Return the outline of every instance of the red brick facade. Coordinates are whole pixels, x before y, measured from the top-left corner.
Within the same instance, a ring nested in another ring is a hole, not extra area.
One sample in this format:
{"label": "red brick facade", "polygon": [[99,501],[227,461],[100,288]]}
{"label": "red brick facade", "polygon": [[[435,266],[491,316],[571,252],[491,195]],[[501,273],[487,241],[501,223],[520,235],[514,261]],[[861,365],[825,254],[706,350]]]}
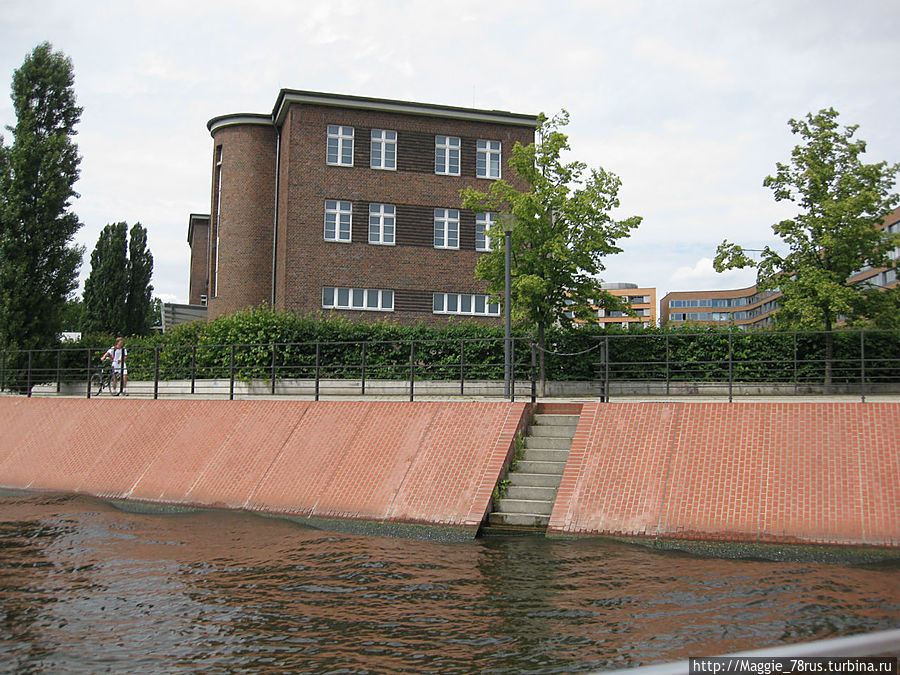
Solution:
{"label": "red brick facade", "polygon": [[[506,165],[515,143],[532,144],[536,119],[531,116],[283,90],[273,115],[234,115],[213,119],[209,125],[214,141],[209,248],[209,318],[270,301],[275,308],[305,313],[323,310],[323,287],[392,290],[394,311],[331,310],[353,318],[432,322],[445,320],[448,315],[433,313],[432,293],[485,294],[485,284],[474,279],[474,266],[480,254],[475,245],[475,214],[461,209],[460,189],[470,185],[487,191],[493,180],[476,177],[476,141],[500,141],[502,179],[524,188]],[[326,199],[352,203],[351,242],[325,241],[324,229]],[[369,204],[387,204],[396,208],[394,245],[368,243]],[[353,166],[334,166],[326,162],[328,125],[353,127]],[[397,162],[394,170],[369,168],[371,130],[396,131]],[[435,209],[459,209],[459,249],[443,249],[434,247],[434,213]],[[438,175],[435,171],[435,136],[460,138],[460,176]]]}
{"label": "red brick facade", "polygon": [[208,297],[209,273],[209,236],[210,232],[209,223],[210,219],[208,215],[191,214],[189,219],[188,238],[188,243],[191,249],[189,295],[188,303],[192,305],[206,305]]}

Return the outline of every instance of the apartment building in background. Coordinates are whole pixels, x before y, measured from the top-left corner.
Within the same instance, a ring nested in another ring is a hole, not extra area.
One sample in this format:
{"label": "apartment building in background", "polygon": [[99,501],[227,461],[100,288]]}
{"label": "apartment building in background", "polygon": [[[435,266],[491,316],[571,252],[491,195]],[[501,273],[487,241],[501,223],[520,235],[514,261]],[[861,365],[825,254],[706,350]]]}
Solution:
{"label": "apartment building in background", "polygon": [[[660,302],[660,324],[673,326],[690,324],[711,325],[734,325],[744,329],[754,329],[770,327],[774,324],[774,315],[778,308],[779,290],[758,291],[755,285],[744,289],[705,291],[683,291],[667,293]],[[891,288],[898,285],[897,268],[874,268],[868,267],[854,273],[849,279],[851,283],[864,285],[874,288]],[[895,233],[900,233],[900,207],[886,216],[881,225],[882,229]],[[895,262],[900,256],[900,246],[891,252],[891,257]]]}
{"label": "apartment building in background", "polygon": [[209,318],[266,303],[278,310],[335,312],[356,319],[439,322],[455,316],[499,322],[500,306],[489,301],[485,283],[474,279],[475,263],[492,246],[487,233],[497,214],[477,214],[460,208],[460,190],[468,185],[486,191],[500,177],[520,189],[527,187],[506,166],[515,143],[532,144],[538,119],[533,115],[284,89],[279,93],[272,114],[230,114],[214,118],[207,124],[213,140],[210,214],[192,214],[187,237],[191,249],[190,304],[207,304]]}
{"label": "apartment building in background", "polygon": [[630,305],[636,316],[631,316],[622,311],[609,311],[602,309],[597,310],[597,322],[602,325],[616,325],[626,328],[632,325],[644,327],[655,327],[657,323],[657,295],[656,288],[646,287],[639,287],[637,283],[615,282],[607,282],[602,284],[602,289],[615,296],[625,299]]}

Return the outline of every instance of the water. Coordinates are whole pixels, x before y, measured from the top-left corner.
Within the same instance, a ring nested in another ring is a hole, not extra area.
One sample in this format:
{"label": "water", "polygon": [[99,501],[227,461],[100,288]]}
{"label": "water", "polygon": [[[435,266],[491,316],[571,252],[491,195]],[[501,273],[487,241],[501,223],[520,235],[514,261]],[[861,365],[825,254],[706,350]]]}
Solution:
{"label": "water", "polygon": [[897,627],[900,623],[900,565],[858,565],[711,559],[598,540],[553,541],[540,538],[490,538],[451,544],[328,533],[284,521],[236,513],[132,514],[84,497],[28,496],[0,497],[0,672],[220,673],[237,671],[335,673],[542,673],[587,672]]}

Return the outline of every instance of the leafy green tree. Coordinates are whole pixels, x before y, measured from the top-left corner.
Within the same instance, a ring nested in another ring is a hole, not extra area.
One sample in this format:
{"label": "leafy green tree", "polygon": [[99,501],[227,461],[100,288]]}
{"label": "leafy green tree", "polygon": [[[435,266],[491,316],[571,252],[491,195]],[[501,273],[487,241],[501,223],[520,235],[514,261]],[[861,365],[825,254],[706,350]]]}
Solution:
{"label": "leafy green tree", "polygon": [[763,185],[773,190],[776,201],[790,201],[798,207],[798,215],[774,225],[773,230],[785,244],[787,252],[783,254],[768,246],[761,252],[759,261],[753,260],[739,245],[724,241],[718,248],[713,267],[720,272],[731,268],[757,267],[757,288],[781,290],[780,308],[776,315],[778,325],[800,329],[824,329],[826,333],[826,382],[830,382],[830,365],[833,354],[832,330],[842,315],[858,322],[882,317],[886,296],[879,297],[864,285],[850,283],[853,273],[868,267],[896,267],[888,253],[900,244],[900,237],[878,228],[884,217],[898,204],[898,195],[892,192],[900,165],[886,163],[866,164],[860,159],[866,148],[865,141],[853,138],[859,126],[840,127],[835,109],[824,109],[803,119],[789,121],[792,132],[803,139],[793,150],[790,164],[777,163],[775,174],[766,178]]}
{"label": "leafy green tree", "polygon": [[83,304],[82,300],[75,297],[70,297],[67,301],[62,315],[61,324],[61,330],[71,332],[81,332],[83,329]]}
{"label": "leafy green tree", "polygon": [[81,222],[70,210],[80,160],[73,138],[82,110],[76,103],[73,68],[70,59],[44,42],[36,47],[14,74],[12,84],[12,100],[17,119],[11,147],[0,146],[0,349],[31,349],[56,343],[67,298],[75,288],[83,250],[72,242]]}
{"label": "leafy green tree", "polygon": [[126,310],[129,287],[128,278],[127,247],[127,223],[121,222],[105,226],[101,232],[91,256],[91,271],[85,282],[83,298],[84,302],[84,330],[88,333],[102,333],[120,335],[127,334]]}
{"label": "leafy green tree", "polygon": [[130,229],[129,240],[128,273],[128,290],[126,300],[126,334],[148,334],[152,328],[154,310],[152,300],[153,287],[150,283],[153,271],[153,257],[147,246],[147,230],[137,223]]}
{"label": "leafy green tree", "polygon": [[[588,170],[587,164],[578,161],[564,162],[561,155],[570,151],[568,136],[560,130],[569,123],[568,113],[564,110],[552,118],[539,114],[538,141],[527,146],[515,143],[509,163],[516,176],[524,180],[528,187],[521,191],[503,180],[495,181],[487,194],[470,187],[461,191],[464,207],[479,212],[511,213],[516,217],[511,237],[511,311],[515,320],[534,327],[540,351],[540,380],[545,381],[544,355],[547,329],[558,323],[568,327],[573,318],[591,319],[599,307],[614,310],[627,309],[622,300],[603,290],[598,275],[604,268],[603,257],[622,251],[615,243],[642,222],[638,215],[616,221],[609,213],[619,207],[618,191],[622,183],[616,175],[601,168]],[[501,297],[504,291],[505,271],[504,232],[498,218],[488,234],[493,242],[501,242],[478,260],[475,277],[488,282],[488,291],[495,297]]]}
{"label": "leafy green tree", "polygon": [[132,227],[129,234],[127,223],[121,222],[108,225],[102,230],[91,256],[91,271],[85,283],[84,296],[84,328],[86,332],[122,335],[138,335],[148,333],[151,327],[153,309],[151,300],[152,288],[149,282],[152,276],[153,258],[147,247],[146,230],[138,223]]}

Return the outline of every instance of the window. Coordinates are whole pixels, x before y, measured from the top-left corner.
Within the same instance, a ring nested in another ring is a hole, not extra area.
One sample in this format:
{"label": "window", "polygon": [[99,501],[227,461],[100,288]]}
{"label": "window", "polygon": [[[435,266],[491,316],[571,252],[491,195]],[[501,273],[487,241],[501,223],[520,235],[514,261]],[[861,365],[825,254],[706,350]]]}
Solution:
{"label": "window", "polygon": [[325,209],[324,238],[327,241],[342,242],[351,242],[352,209],[351,201],[325,200]]}
{"label": "window", "polygon": [[322,307],[328,309],[348,309],[366,311],[393,311],[394,299],[394,294],[392,290],[331,287],[323,287],[322,294]]}
{"label": "window", "polygon": [[327,164],[341,166],[353,166],[353,150],[354,128],[347,126],[329,125],[327,128]]}
{"label": "window", "polygon": [[395,170],[396,166],[397,136],[397,132],[389,130],[381,130],[373,129],[371,132],[371,142],[370,167],[374,169]]}
{"label": "window", "polygon": [[501,170],[501,141],[477,140],[476,168],[476,176],[480,178],[499,179]]}
{"label": "window", "polygon": [[475,235],[476,241],[475,246],[477,251],[491,251],[491,241],[488,232],[495,224],[496,213],[478,213],[476,217]]}
{"label": "window", "polygon": [[435,173],[438,174],[460,176],[460,149],[461,145],[460,138],[456,137],[442,136],[435,136]]}
{"label": "window", "polygon": [[450,314],[480,316],[500,316],[500,303],[490,303],[488,295],[475,294],[433,293],[433,313],[440,314]]}
{"label": "window", "polygon": [[395,206],[386,204],[369,204],[369,232],[368,239],[370,244],[394,245],[395,241]]}
{"label": "window", "polygon": [[440,248],[459,249],[459,211],[455,209],[443,209],[439,208],[434,210],[434,248]]}

